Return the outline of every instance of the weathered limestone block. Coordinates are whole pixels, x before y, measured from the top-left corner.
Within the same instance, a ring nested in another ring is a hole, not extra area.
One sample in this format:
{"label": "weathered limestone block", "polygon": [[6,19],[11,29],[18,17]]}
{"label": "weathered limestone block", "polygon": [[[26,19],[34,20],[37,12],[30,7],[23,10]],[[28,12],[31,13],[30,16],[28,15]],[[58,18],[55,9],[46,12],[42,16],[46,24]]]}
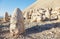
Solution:
{"label": "weathered limestone block", "polygon": [[51,8],[48,8],[45,14],[46,18],[50,19],[51,15],[52,8],[51,10]]}
{"label": "weathered limestone block", "polygon": [[34,9],[30,9],[28,13],[27,12],[28,17],[27,15],[28,19],[31,19],[32,14],[34,11]]}
{"label": "weathered limestone block", "polygon": [[31,22],[37,22],[37,18],[36,13],[32,13],[31,20]]}
{"label": "weathered limestone block", "polygon": [[44,14],[45,14],[46,10],[42,9],[41,7],[39,10],[39,13]]}
{"label": "weathered limestone block", "polygon": [[52,14],[51,16],[51,20],[57,20],[58,18],[59,17],[55,14]]}
{"label": "weathered limestone block", "polygon": [[18,8],[16,8],[13,13],[10,21],[10,33],[13,35],[15,35],[23,33],[25,29],[24,28],[24,19],[22,13],[22,11]]}
{"label": "weathered limestone block", "polygon": [[58,12],[56,11],[54,11],[50,14],[56,14],[56,16]]}
{"label": "weathered limestone block", "polygon": [[29,15],[33,15],[32,14],[34,11],[34,9],[30,9],[30,11]]}
{"label": "weathered limestone block", "polygon": [[59,11],[54,9],[55,10],[52,10],[51,14],[55,14],[58,15],[59,13]]}
{"label": "weathered limestone block", "polygon": [[8,12],[5,12],[4,19],[3,17],[4,22],[8,22],[9,21],[9,17]]}
{"label": "weathered limestone block", "polygon": [[31,20],[31,22],[41,22],[42,18],[42,14],[38,13],[40,12],[34,12],[36,13],[32,13]]}
{"label": "weathered limestone block", "polygon": [[55,9],[57,10],[58,19],[60,22],[60,8]]}
{"label": "weathered limestone block", "polygon": [[37,16],[37,22],[41,22],[42,20],[42,16]]}
{"label": "weathered limestone block", "polygon": [[29,10],[30,11],[26,11],[26,14],[25,12],[24,16],[26,20],[28,19],[31,19],[31,14],[32,16],[33,11]]}
{"label": "weathered limestone block", "polygon": [[41,22],[43,19],[43,15],[41,14],[37,14],[37,22]]}
{"label": "weathered limestone block", "polygon": [[57,20],[58,18],[58,13],[60,13],[56,10],[52,10],[51,15],[51,20]]}
{"label": "weathered limestone block", "polygon": [[44,14],[42,17],[42,21],[46,20],[46,16]]}
{"label": "weathered limestone block", "polygon": [[25,20],[26,19],[29,19],[29,12],[27,11],[24,15]]}
{"label": "weathered limestone block", "polygon": [[57,15],[60,15],[60,8],[56,8]]}
{"label": "weathered limestone block", "polygon": [[58,16],[58,20],[60,21],[60,13]]}

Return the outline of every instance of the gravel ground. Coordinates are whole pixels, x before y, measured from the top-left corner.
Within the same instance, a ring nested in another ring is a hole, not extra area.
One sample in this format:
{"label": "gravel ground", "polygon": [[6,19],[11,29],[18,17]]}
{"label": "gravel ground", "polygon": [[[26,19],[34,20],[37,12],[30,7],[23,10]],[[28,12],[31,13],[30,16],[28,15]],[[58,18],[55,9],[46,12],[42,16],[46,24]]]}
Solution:
{"label": "gravel ground", "polygon": [[24,34],[17,36],[13,36],[15,37],[10,36],[9,29],[10,25],[9,27],[9,23],[6,23],[0,24],[0,39],[60,39],[60,22],[58,21],[47,21],[49,22],[44,22],[34,23],[36,22],[33,23],[25,24],[25,29],[26,29]]}

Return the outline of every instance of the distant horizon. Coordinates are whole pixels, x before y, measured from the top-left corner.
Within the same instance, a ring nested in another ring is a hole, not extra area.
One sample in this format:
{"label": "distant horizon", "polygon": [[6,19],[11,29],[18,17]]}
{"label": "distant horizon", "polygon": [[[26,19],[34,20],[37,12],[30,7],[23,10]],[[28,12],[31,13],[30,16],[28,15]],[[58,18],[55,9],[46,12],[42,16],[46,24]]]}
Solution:
{"label": "distant horizon", "polygon": [[3,16],[0,16],[0,18],[3,18]]}
{"label": "distant horizon", "polygon": [[19,9],[23,10],[36,1],[37,0],[0,0],[0,16],[4,16],[5,12],[8,12],[9,15],[12,14],[15,8],[21,8]]}

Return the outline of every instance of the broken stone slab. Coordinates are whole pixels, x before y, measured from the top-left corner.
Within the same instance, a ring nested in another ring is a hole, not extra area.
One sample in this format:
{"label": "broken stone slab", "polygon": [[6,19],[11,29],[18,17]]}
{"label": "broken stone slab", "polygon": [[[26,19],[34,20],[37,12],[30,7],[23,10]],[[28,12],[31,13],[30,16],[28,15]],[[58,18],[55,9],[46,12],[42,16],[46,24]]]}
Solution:
{"label": "broken stone slab", "polygon": [[42,8],[41,8],[37,11],[41,14],[45,14],[46,10]]}
{"label": "broken stone slab", "polygon": [[15,35],[23,33],[25,31],[24,26],[24,18],[22,14],[22,11],[18,8],[16,8],[13,13],[11,17],[10,24],[10,33],[13,35]]}
{"label": "broken stone slab", "polygon": [[42,19],[42,14],[41,14],[38,12],[34,12],[33,14],[32,12],[31,21],[32,22],[40,22]]}
{"label": "broken stone slab", "polygon": [[57,20],[58,18],[58,16],[54,14],[52,15],[51,16],[51,20]]}
{"label": "broken stone slab", "polygon": [[42,17],[42,21],[45,21],[46,20],[46,16],[44,14]]}
{"label": "broken stone slab", "polygon": [[60,15],[58,15],[58,19],[60,22]]}

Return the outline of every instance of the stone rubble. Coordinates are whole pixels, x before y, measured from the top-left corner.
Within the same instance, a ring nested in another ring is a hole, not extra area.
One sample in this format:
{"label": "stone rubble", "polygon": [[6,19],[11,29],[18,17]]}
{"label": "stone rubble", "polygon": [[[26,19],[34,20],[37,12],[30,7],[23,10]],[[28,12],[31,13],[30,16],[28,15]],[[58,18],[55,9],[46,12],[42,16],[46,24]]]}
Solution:
{"label": "stone rubble", "polygon": [[30,9],[30,10],[25,12],[25,15],[23,15],[25,19],[30,20],[29,22],[35,22],[33,21],[38,22],[39,22],[47,20],[51,21],[49,20],[60,20],[60,9],[58,8],[55,9],[51,8],[45,8],[47,9],[41,8],[37,8],[39,9]]}

